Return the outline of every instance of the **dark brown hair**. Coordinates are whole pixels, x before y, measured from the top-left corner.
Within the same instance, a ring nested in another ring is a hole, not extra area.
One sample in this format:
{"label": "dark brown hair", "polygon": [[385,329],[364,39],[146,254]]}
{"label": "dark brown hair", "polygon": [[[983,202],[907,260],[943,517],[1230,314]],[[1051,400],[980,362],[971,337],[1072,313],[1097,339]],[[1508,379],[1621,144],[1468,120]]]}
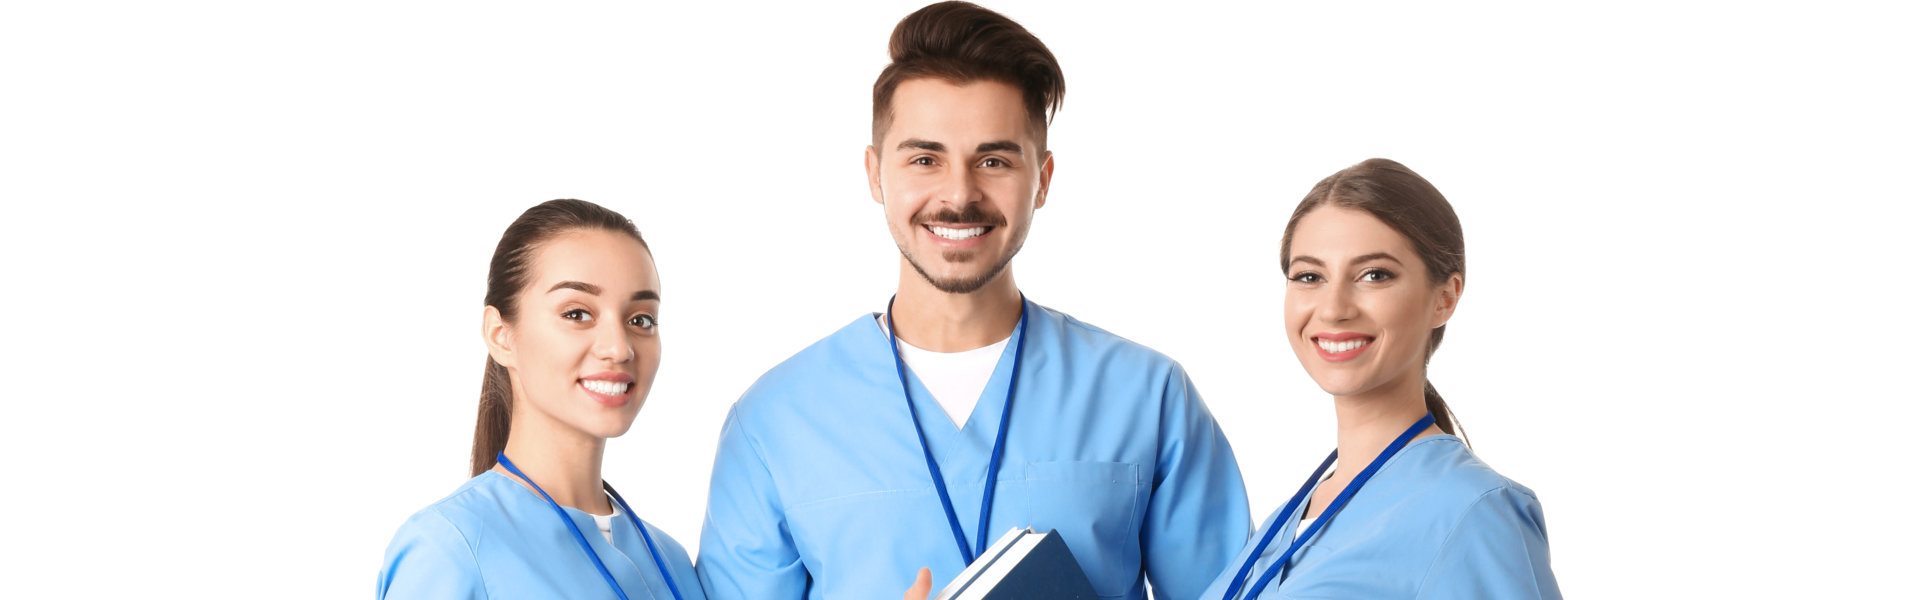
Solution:
{"label": "dark brown hair", "polygon": [[998,81],[1021,89],[1029,122],[1041,150],[1046,149],[1046,130],[1052,114],[1060,108],[1064,95],[1064,76],[1051,50],[1021,25],[998,13],[968,2],[952,1],[928,5],[902,19],[892,33],[889,45],[891,63],[878,76],[873,89],[873,142],[877,151],[893,117],[891,102],[897,85],[907,80],[925,77],[939,78],[958,85],[980,80]]}
{"label": "dark brown hair", "polygon": [[[1281,265],[1290,271],[1290,245],[1297,225],[1306,214],[1325,204],[1365,211],[1407,238],[1426,270],[1429,281],[1437,285],[1456,273],[1465,278],[1464,236],[1460,222],[1449,202],[1431,183],[1405,166],[1389,159],[1373,158],[1344,169],[1319,181],[1297,206],[1285,228],[1281,244]],[[1464,436],[1451,410],[1429,380],[1424,387],[1425,405],[1443,432]],[[1424,365],[1440,345],[1445,329],[1443,325],[1432,330],[1423,361]]]}
{"label": "dark brown hair", "polygon": [[[647,244],[632,221],[616,212],[584,200],[559,199],[542,203],[527,210],[508,226],[495,249],[489,268],[484,304],[498,310],[503,320],[512,324],[518,317],[517,294],[530,285],[535,254],[543,244],[565,233],[578,230],[601,230],[628,234],[645,248]],[[471,459],[471,477],[493,468],[509,437],[513,398],[509,372],[489,356],[484,372]]]}

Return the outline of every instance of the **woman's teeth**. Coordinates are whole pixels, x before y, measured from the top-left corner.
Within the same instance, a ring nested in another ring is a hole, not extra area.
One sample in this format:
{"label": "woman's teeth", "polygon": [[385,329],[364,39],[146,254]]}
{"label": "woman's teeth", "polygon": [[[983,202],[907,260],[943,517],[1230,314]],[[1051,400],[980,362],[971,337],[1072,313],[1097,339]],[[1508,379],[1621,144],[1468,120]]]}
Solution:
{"label": "woman's teeth", "polygon": [[1354,339],[1350,340],[1342,341],[1315,340],[1320,348],[1330,353],[1339,353],[1353,350],[1363,346],[1372,341],[1369,339]]}
{"label": "woman's teeth", "polygon": [[984,234],[987,229],[986,227],[982,227],[960,228],[960,229],[935,226],[928,226],[928,229],[936,235],[943,238],[953,240],[959,240],[971,238]]}
{"label": "woman's teeth", "polygon": [[632,384],[597,380],[582,380],[582,385],[592,392],[612,396],[617,396],[624,395]]}

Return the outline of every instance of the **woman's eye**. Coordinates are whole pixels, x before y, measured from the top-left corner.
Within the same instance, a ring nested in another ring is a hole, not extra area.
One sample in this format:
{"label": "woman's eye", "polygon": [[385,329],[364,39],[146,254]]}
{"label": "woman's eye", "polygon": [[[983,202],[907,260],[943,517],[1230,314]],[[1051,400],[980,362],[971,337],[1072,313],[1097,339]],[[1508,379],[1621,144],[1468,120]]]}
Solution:
{"label": "woman's eye", "polygon": [[587,311],[583,309],[572,309],[561,314],[563,319],[586,322],[592,320],[592,315]]}
{"label": "woman's eye", "polygon": [[1375,282],[1387,281],[1395,277],[1392,273],[1384,270],[1374,269],[1363,273],[1362,278],[1364,281]]}
{"label": "woman's eye", "polygon": [[1295,282],[1311,284],[1321,282],[1321,278],[1317,273],[1309,272],[1303,272],[1297,274],[1291,278]]}
{"label": "woman's eye", "polygon": [[651,329],[657,326],[657,320],[652,315],[640,314],[629,319],[629,325],[645,329]]}

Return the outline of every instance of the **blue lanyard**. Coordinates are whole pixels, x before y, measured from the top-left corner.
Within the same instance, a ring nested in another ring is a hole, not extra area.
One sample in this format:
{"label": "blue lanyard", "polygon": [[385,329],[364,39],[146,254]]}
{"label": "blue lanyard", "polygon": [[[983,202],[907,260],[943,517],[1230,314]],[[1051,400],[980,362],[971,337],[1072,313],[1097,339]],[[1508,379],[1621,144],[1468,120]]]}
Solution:
{"label": "blue lanyard", "polygon": [[[502,452],[497,455],[497,461],[511,473],[521,478],[541,496],[568,527],[575,540],[592,561],[597,570],[604,578],[619,598],[628,600],[627,596],[588,542],[582,532],[570,517],[544,490],[522,472]],[[639,519],[626,502],[610,485],[603,481],[603,488],[610,493],[643,538],[654,561],[666,582],[675,600],[681,600],[681,595],[671,574],[646,529],[640,526]]]}
{"label": "blue lanyard", "polygon": [[[1413,437],[1433,424],[1435,418],[1429,413],[1400,435],[1345,487],[1342,491],[1323,511],[1319,518],[1298,534],[1287,550],[1272,563],[1254,585],[1247,588],[1246,600],[1254,598],[1276,577],[1298,549],[1330,520],[1382,466],[1385,462],[1408,444]],[[1251,552],[1229,586],[1222,600],[1231,600],[1264,550],[1284,525],[1284,520],[1277,517],[1256,547]],[[1279,514],[1289,518],[1325,472],[1337,458],[1337,448],[1317,469]]]}
{"label": "blue lanyard", "polygon": [[996,476],[1002,458],[1024,347],[1028,310],[1023,293],[1021,297],[1022,311],[1017,327],[1015,354],[1002,413],[989,464],[975,538],[977,546],[970,549],[952,503],[940,469],[931,452],[924,430],[911,400],[904,362],[900,354],[892,315],[893,299],[889,300],[887,315],[890,345],[909,412],[913,420],[927,466],[964,564],[972,563],[979,554],[983,553],[987,545],[986,530],[995,492]]}

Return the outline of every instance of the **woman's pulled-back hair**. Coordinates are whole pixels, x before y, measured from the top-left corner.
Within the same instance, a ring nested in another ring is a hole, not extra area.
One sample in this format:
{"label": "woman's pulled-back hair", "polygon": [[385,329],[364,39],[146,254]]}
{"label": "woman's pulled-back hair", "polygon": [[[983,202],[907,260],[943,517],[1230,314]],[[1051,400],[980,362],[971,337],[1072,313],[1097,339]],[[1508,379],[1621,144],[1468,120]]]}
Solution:
{"label": "woman's pulled-back hair", "polygon": [[[508,226],[497,245],[489,267],[484,305],[496,308],[505,322],[512,323],[518,318],[518,293],[530,285],[535,254],[543,244],[563,234],[579,230],[601,230],[627,234],[646,247],[646,243],[632,221],[616,212],[584,200],[559,199],[542,203],[527,210]],[[471,459],[471,477],[493,468],[509,436],[513,397],[509,372],[489,356],[484,372]]]}
{"label": "woman's pulled-back hair", "polygon": [[[1375,217],[1406,238],[1425,268],[1428,280],[1437,284],[1456,274],[1465,277],[1464,237],[1461,224],[1449,202],[1431,183],[1405,166],[1388,159],[1374,158],[1346,168],[1318,182],[1296,208],[1286,226],[1281,243],[1281,265],[1291,265],[1291,243],[1297,225],[1306,214],[1324,205],[1361,210]],[[1429,380],[1424,387],[1426,409],[1435,416],[1435,422],[1445,433],[1461,435],[1453,413]],[[1443,325],[1432,330],[1423,361],[1428,361],[1441,343],[1445,329]]]}
{"label": "woman's pulled-back hair", "polygon": [[996,12],[968,2],[952,1],[931,4],[907,16],[896,26],[889,43],[890,62],[873,85],[873,142],[877,148],[893,117],[892,98],[900,82],[929,76],[959,85],[979,80],[999,81],[1021,89],[1030,126],[1041,149],[1045,148],[1047,123],[1064,101],[1064,77],[1056,58],[1040,40],[1016,22]]}

